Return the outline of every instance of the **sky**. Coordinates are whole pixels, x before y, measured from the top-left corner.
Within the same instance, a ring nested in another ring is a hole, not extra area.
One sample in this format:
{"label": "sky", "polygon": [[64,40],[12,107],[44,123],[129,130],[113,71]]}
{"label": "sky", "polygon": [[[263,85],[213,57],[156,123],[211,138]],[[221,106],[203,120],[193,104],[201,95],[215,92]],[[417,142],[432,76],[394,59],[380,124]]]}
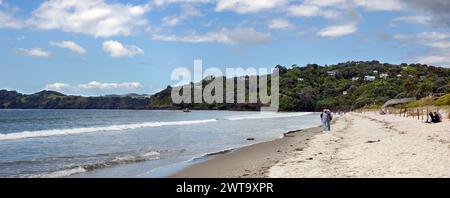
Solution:
{"label": "sky", "polygon": [[137,93],[152,94],[178,82],[170,80],[173,69],[184,67],[192,69],[195,59],[203,59],[203,68],[216,67],[220,69],[242,67],[271,68],[278,64],[288,66],[314,63],[322,65],[350,61],[377,60],[390,63],[420,63],[450,68],[450,0],[444,0],[228,0],[34,0],[0,0],[0,89],[16,90],[23,93],[31,93],[43,90],[52,90],[70,94],[91,96],[95,95]]}

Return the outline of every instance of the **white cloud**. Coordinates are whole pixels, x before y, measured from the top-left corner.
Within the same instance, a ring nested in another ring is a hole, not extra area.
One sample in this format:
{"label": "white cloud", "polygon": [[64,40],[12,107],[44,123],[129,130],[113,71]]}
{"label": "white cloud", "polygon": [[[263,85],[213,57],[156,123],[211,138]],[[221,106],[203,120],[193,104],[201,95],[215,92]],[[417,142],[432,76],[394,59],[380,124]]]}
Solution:
{"label": "white cloud", "polygon": [[423,56],[418,59],[419,64],[420,63],[427,64],[436,64],[449,63],[450,61],[450,60],[449,56],[443,56],[432,55],[428,56]]}
{"label": "white cloud", "polygon": [[290,15],[301,17],[314,17],[318,16],[326,18],[334,18],[341,17],[342,13],[354,8],[361,7],[368,11],[392,11],[401,10],[405,8],[404,4],[398,0],[385,0],[381,1],[375,0],[305,0],[300,4],[295,5],[291,5],[287,9]]}
{"label": "white cloud", "polygon": [[212,1],[210,0],[153,0],[152,3],[157,6],[162,6],[171,4],[182,3],[209,3]]}
{"label": "white cloud", "polygon": [[442,51],[444,52],[432,53],[431,53],[413,58],[414,59],[418,62],[424,64],[426,64],[438,66],[449,67],[450,69],[450,51]]}
{"label": "white cloud", "polygon": [[121,89],[138,89],[144,87],[138,82],[134,82],[114,83],[103,83],[95,81],[94,81],[84,84],[80,84],[77,86],[79,89],[90,90],[94,89],[98,90],[102,90]]}
{"label": "white cloud", "polygon": [[395,18],[391,20],[391,22],[394,26],[396,22],[406,23],[412,23],[423,24],[427,25],[431,23],[432,21],[432,17],[430,16],[416,15],[418,16],[404,16]]}
{"label": "white cloud", "polygon": [[318,32],[318,36],[323,37],[338,37],[347,35],[355,33],[357,30],[356,24],[352,24],[339,25],[335,26],[330,26],[323,29]]}
{"label": "white cloud", "polygon": [[116,3],[108,3],[104,0],[47,0],[40,5],[33,13],[31,18],[28,21],[28,25],[41,29],[58,29],[67,32],[71,32],[88,34],[96,36],[105,37],[120,35],[127,36],[139,31],[142,27],[147,25],[147,21],[144,16],[150,7],[148,4],[142,5],[136,5]]}
{"label": "white cloud", "polygon": [[372,11],[394,11],[401,10],[405,8],[405,4],[402,2],[398,0],[354,0],[354,3],[358,6],[360,6],[367,10]]}
{"label": "white cloud", "polygon": [[217,32],[210,32],[203,34],[176,35],[168,35],[156,34],[152,36],[152,40],[170,41],[189,42],[194,43],[213,42],[229,44],[240,44],[238,43],[253,44],[264,43],[268,41],[270,34],[268,33],[264,33],[258,32],[252,28],[238,28],[231,30],[224,28]]}
{"label": "white cloud", "polygon": [[24,55],[29,56],[35,57],[39,57],[43,58],[50,57],[51,53],[44,50],[40,48],[25,49],[23,48],[17,48],[18,52]]}
{"label": "white cloud", "polygon": [[409,44],[411,43],[424,45],[428,45],[432,42],[433,42],[450,38],[450,33],[440,32],[423,32],[418,34],[410,35],[400,34],[394,35],[394,39],[395,39],[404,44]]}
{"label": "white cloud", "polygon": [[322,7],[335,6],[339,6],[344,4],[348,0],[305,0],[304,3],[308,5],[314,5]]}
{"label": "white cloud", "polygon": [[288,4],[288,0],[217,0],[216,8],[214,9],[218,12],[227,11],[232,11],[240,14],[255,13],[272,9],[284,6],[284,5]]}
{"label": "white cloud", "polygon": [[450,50],[450,41],[441,41],[437,42],[429,43],[429,46],[433,48],[440,48],[444,49],[449,48]]}
{"label": "white cloud", "polygon": [[289,11],[290,15],[301,17],[313,17],[320,16],[326,18],[335,18],[341,15],[339,11],[331,9],[327,9],[325,10],[323,9],[319,6],[314,5],[310,5],[304,4],[306,5],[298,5],[292,6],[288,8],[288,13]]}
{"label": "white cloud", "polygon": [[295,6],[290,6],[288,10],[290,14],[296,16],[305,17],[318,16],[320,9],[320,7],[319,6],[309,5],[297,5]]}
{"label": "white cloud", "polygon": [[0,28],[11,28],[18,29],[23,27],[23,21],[15,17],[15,13],[17,12],[17,8],[11,8],[6,4],[2,2],[4,1],[0,1]]}
{"label": "white cloud", "polygon": [[402,34],[394,35],[394,39],[398,40],[401,44],[408,45],[412,44],[421,46],[426,48],[425,52],[421,52],[420,55],[416,55],[409,58],[413,60],[420,63],[433,65],[440,66],[450,67],[450,33],[442,32],[423,32],[416,34],[410,35],[406,35]]}
{"label": "white cloud", "polygon": [[82,47],[76,43],[72,41],[68,41],[56,42],[52,41],[51,40],[50,45],[59,47],[68,49],[74,52],[82,55],[86,53],[86,50]]}
{"label": "white cloud", "polygon": [[44,89],[47,90],[60,91],[65,90],[71,87],[70,86],[69,84],[61,83],[54,83],[52,84],[47,84]]}
{"label": "white cloud", "polygon": [[110,56],[115,57],[132,57],[137,55],[144,54],[144,51],[140,48],[136,46],[132,45],[124,45],[121,43],[117,41],[112,40],[108,40],[108,41],[103,42],[103,50],[106,52],[110,53]]}
{"label": "white cloud", "polygon": [[432,24],[441,27],[443,26],[450,27],[450,1],[446,0],[401,0],[411,8],[416,9],[420,11],[424,11],[428,14],[432,16]]}
{"label": "white cloud", "polygon": [[194,7],[188,4],[183,4],[181,7],[181,13],[178,15],[171,16],[167,17],[164,17],[162,20],[163,25],[170,26],[174,26],[185,20],[186,20],[192,17],[199,16],[203,15],[201,11]]}
{"label": "white cloud", "polygon": [[92,82],[84,83],[85,84],[72,85],[64,83],[58,82],[50,84],[47,84],[44,89],[46,90],[61,91],[75,93],[83,93],[87,91],[106,91],[111,92],[118,91],[135,90],[143,88],[142,84],[138,82],[134,82],[112,83],[106,83],[95,81],[90,81]]}
{"label": "white cloud", "polygon": [[23,25],[22,21],[19,20],[14,18],[13,14],[8,12],[0,11],[0,28],[15,28],[17,29],[22,27]]}
{"label": "white cloud", "polygon": [[271,29],[289,29],[293,27],[294,25],[288,21],[284,19],[278,18],[280,19],[274,19],[269,21],[268,23],[268,27]]}

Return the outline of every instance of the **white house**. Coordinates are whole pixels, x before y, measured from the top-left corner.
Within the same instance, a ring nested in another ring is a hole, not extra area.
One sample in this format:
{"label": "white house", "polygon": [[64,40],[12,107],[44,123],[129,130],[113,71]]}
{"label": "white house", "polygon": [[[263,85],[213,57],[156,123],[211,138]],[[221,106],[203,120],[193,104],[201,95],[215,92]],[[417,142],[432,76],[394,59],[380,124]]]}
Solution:
{"label": "white house", "polygon": [[360,78],[358,77],[354,77],[350,80],[354,81],[358,81]]}
{"label": "white house", "polygon": [[299,81],[304,81],[304,78],[300,78],[296,79]]}
{"label": "white house", "polygon": [[374,74],[378,74],[378,71],[376,70],[373,71]]}
{"label": "white house", "polygon": [[365,76],[364,80],[365,78],[365,81],[373,81],[377,78],[374,76]]}
{"label": "white house", "polygon": [[338,71],[327,71],[327,74],[330,76],[336,76],[337,72]]}
{"label": "white house", "polygon": [[381,75],[380,73],[380,78],[385,78],[385,79],[390,76],[386,73],[382,73]]}
{"label": "white house", "polygon": [[343,95],[347,95],[349,93],[347,91],[343,91]]}

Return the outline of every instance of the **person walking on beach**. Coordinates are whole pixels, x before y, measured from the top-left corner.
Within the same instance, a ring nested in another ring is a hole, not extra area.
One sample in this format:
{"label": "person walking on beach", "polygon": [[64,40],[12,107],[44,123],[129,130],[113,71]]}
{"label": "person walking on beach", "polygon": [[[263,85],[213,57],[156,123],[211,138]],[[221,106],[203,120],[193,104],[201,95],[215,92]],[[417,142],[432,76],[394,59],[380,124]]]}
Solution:
{"label": "person walking on beach", "polygon": [[327,121],[327,127],[328,131],[331,131],[331,126],[332,114],[330,109],[327,109],[326,113],[327,111],[327,118],[326,123]]}
{"label": "person walking on beach", "polygon": [[328,109],[324,109],[321,114],[321,120],[323,124],[324,132],[329,131],[331,131],[330,121],[332,120],[331,112]]}

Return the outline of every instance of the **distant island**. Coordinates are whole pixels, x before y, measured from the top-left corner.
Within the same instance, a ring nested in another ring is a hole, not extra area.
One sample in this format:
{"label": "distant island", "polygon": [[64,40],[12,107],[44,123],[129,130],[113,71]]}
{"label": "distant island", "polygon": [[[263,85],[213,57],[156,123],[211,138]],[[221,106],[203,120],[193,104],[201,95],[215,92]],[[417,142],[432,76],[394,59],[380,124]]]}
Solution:
{"label": "distant island", "polygon": [[[336,110],[350,110],[370,106],[381,105],[390,99],[414,97],[418,99],[428,96],[447,96],[450,92],[450,69],[420,64],[403,64],[399,65],[384,63],[377,61],[353,61],[332,65],[321,66],[316,64],[310,64],[303,66],[294,65],[289,68],[280,65],[276,66],[280,72],[280,111],[316,111],[326,107]],[[172,87],[168,86],[167,88],[151,96],[134,94],[122,95],[113,95],[94,97],[72,96],[53,91],[43,91],[28,95],[19,93],[15,91],[0,90],[0,108],[7,109],[134,109],[138,110],[151,109],[180,109],[187,108],[201,110],[259,110],[262,104],[173,104],[171,98]],[[248,80],[247,77],[239,77],[234,80]],[[203,80],[203,86],[207,85],[211,80]]]}

